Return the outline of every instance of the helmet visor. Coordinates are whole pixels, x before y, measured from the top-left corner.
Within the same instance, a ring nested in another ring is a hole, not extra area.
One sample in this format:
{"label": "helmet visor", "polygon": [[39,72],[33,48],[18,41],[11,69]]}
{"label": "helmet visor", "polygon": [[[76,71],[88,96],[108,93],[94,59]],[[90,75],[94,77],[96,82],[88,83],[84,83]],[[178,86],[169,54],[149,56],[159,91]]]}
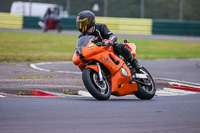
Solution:
{"label": "helmet visor", "polygon": [[87,18],[83,19],[77,19],[76,22],[77,28],[82,32],[86,32],[87,31],[89,27],[92,23],[91,19]]}

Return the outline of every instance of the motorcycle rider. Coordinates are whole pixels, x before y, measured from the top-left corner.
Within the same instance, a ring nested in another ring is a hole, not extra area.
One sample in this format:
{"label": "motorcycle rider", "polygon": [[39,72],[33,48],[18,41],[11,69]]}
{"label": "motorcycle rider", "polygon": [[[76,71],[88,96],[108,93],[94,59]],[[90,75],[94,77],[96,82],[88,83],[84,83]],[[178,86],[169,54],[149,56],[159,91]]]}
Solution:
{"label": "motorcycle rider", "polygon": [[138,59],[135,59],[131,53],[129,48],[121,43],[117,42],[117,37],[109,30],[105,24],[95,23],[95,14],[92,12],[88,10],[86,10],[81,12],[80,12],[77,17],[76,21],[76,25],[78,29],[81,33],[79,36],[79,38],[86,35],[92,35],[98,38],[98,41],[102,41],[103,44],[108,46],[112,46],[114,50],[115,53],[122,56],[135,68],[137,72],[141,69],[142,66],[140,66],[137,60]]}

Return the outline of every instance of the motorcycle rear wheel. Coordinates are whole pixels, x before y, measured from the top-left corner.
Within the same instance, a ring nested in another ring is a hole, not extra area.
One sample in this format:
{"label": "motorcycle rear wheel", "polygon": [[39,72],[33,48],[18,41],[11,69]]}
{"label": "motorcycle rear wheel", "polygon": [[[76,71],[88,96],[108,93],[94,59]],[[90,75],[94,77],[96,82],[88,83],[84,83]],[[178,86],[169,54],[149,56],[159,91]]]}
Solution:
{"label": "motorcycle rear wheel", "polygon": [[155,94],[156,90],[155,84],[153,79],[149,72],[143,67],[142,67],[140,71],[141,71],[142,74],[146,74],[147,75],[147,79],[141,79],[137,81],[139,82],[135,81],[137,82],[138,90],[137,92],[134,92],[135,96],[139,98],[140,99],[145,100],[149,100],[153,98]]}
{"label": "motorcycle rear wheel", "polygon": [[84,84],[86,88],[92,96],[98,100],[108,100],[110,97],[111,93],[111,89],[108,81],[105,77],[104,75],[103,77],[103,81],[99,81],[99,76],[97,72],[96,73],[93,69],[89,68],[86,68],[88,69],[84,69],[82,75],[82,79]]}
{"label": "motorcycle rear wheel", "polygon": [[60,33],[62,30],[62,28],[60,24],[59,23],[56,27],[58,33]]}

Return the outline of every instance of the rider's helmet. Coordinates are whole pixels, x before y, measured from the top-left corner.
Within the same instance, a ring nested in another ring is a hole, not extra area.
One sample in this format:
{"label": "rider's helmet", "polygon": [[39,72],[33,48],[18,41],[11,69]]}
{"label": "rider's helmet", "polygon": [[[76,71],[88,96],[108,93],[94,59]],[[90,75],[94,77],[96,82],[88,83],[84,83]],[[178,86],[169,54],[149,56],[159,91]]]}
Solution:
{"label": "rider's helmet", "polygon": [[77,17],[76,21],[76,25],[79,31],[82,32],[88,32],[86,31],[95,25],[95,14],[92,12],[88,10],[86,10],[81,12],[80,12]]}

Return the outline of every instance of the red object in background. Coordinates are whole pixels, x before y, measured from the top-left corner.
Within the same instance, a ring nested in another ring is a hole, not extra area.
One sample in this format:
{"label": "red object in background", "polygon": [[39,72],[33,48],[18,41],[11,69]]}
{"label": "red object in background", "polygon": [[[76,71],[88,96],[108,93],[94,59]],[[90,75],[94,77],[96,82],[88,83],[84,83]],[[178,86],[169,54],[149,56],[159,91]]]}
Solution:
{"label": "red object in background", "polygon": [[61,32],[62,31],[62,27],[61,24],[60,19],[56,19],[52,17],[50,17],[45,21],[43,22],[41,21],[38,23],[41,27],[43,30],[43,32],[47,32],[49,30],[58,30],[56,31]]}
{"label": "red object in background", "polygon": [[55,29],[55,25],[53,19],[51,18],[49,18],[47,24],[48,29]]}

